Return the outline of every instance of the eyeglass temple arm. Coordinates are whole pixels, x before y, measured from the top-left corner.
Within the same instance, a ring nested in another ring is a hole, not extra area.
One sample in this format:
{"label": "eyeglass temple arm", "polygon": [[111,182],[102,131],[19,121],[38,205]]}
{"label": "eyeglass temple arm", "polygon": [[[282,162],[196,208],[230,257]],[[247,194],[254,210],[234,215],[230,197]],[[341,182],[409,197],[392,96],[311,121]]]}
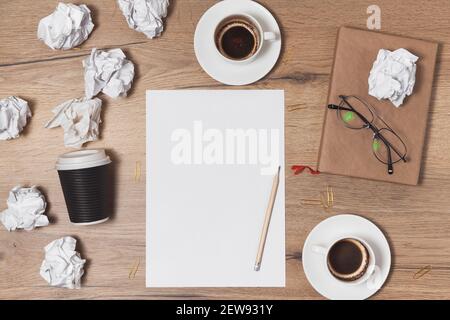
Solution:
{"label": "eyeglass temple arm", "polygon": [[[385,145],[387,149],[387,153],[388,159],[387,163],[388,169],[388,174],[393,174],[393,164],[391,150],[390,143],[386,140],[382,134],[379,134],[377,135],[380,139]],[[400,154],[399,156],[401,157]]]}
{"label": "eyeglass temple arm", "polygon": [[[392,145],[389,141],[386,141],[387,146],[391,149],[397,154],[399,158],[403,160],[405,162],[407,162],[407,159],[406,161],[405,155],[403,155],[393,146]],[[379,135],[382,136],[382,134]]]}
{"label": "eyeglass temple arm", "polygon": [[354,111],[353,109],[341,106],[340,106],[333,104],[329,104],[328,107],[330,109],[336,110],[339,109],[349,111]]}
{"label": "eyeglass temple arm", "polygon": [[388,148],[388,174],[393,174],[393,166],[391,152],[390,148]]}

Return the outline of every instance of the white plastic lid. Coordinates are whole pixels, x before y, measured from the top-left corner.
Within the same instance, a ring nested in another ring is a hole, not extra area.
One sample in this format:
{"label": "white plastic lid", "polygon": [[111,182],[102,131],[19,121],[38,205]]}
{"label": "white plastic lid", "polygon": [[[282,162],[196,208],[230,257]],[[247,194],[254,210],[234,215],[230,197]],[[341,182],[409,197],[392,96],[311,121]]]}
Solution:
{"label": "white plastic lid", "polygon": [[68,153],[61,155],[58,159],[56,165],[56,170],[71,170],[82,169],[100,166],[105,165],[111,163],[110,158],[106,155],[105,150],[101,149],[89,149],[85,150],[81,150]]}

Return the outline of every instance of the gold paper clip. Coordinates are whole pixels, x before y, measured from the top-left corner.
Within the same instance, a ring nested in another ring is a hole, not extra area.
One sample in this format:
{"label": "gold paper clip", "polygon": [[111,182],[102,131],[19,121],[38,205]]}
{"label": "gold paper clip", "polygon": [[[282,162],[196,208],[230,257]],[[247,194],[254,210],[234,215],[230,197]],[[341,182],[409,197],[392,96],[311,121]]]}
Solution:
{"label": "gold paper clip", "polygon": [[432,270],[432,266],[430,265],[426,265],[428,266],[425,266],[420,269],[413,275],[413,279],[415,279],[416,280],[421,278],[427,274]]}
{"label": "gold paper clip", "polygon": [[140,182],[141,172],[141,165],[140,161],[136,161],[135,172],[135,182]]}
{"label": "gold paper clip", "polygon": [[130,280],[134,279],[139,268],[140,264],[140,258],[139,256],[137,263],[133,265],[129,273],[128,279],[129,278]]}
{"label": "gold paper clip", "polygon": [[326,209],[332,208],[334,203],[334,194],[332,188],[329,186],[327,186],[327,191],[321,193],[321,198],[322,206]]}
{"label": "gold paper clip", "polygon": [[301,202],[302,205],[322,205],[322,201],[317,199],[302,199]]}
{"label": "gold paper clip", "polygon": [[326,209],[332,208],[334,204],[334,194],[333,189],[329,186],[327,186],[327,190],[323,192],[320,192],[319,199],[305,199],[301,200],[301,204],[304,205],[309,205],[314,206],[319,205]]}

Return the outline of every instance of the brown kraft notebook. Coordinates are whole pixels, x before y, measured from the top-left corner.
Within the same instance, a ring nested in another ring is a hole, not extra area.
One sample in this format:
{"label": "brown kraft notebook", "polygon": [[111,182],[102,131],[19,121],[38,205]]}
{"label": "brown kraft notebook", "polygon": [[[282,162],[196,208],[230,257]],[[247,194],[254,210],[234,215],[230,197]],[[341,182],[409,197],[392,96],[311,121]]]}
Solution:
{"label": "brown kraft notebook", "polygon": [[[428,112],[429,112],[436,59],[438,47],[438,43],[345,27],[341,27],[338,33],[334,62],[330,84],[327,104],[340,104],[339,95],[356,95],[372,105],[376,111],[403,140],[408,150],[406,163],[400,161],[394,165],[394,174],[387,174],[387,166],[377,160],[372,151],[373,132],[367,129],[353,130],[346,128],[337,116],[336,111],[326,108],[318,163],[319,172],[413,185],[418,184],[426,131]],[[416,81],[412,95],[408,96],[402,106],[397,108],[388,100],[379,100],[368,94],[368,79],[370,71],[380,49],[387,49],[393,51],[400,48],[404,48],[420,58],[417,62]]]}

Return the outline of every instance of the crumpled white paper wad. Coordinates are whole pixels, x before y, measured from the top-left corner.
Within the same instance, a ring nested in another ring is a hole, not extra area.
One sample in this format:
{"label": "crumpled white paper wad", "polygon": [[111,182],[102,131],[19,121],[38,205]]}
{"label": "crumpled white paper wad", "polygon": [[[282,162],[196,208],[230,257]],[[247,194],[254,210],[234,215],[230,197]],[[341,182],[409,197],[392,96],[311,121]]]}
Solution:
{"label": "crumpled white paper wad", "polygon": [[127,92],[131,87],[134,76],[134,66],[132,62],[128,60],[121,49],[112,49],[108,51],[98,50],[94,48],[92,51],[90,56],[83,61],[85,85],[85,93],[86,97],[90,98],[97,95],[101,91],[112,98],[123,97],[127,96]]}
{"label": "crumpled white paper wad", "polygon": [[167,16],[169,0],[117,0],[118,4],[130,28],[143,33],[150,39],[161,35],[164,28],[163,18]]}
{"label": "crumpled white paper wad", "polygon": [[83,4],[79,5],[59,3],[54,12],[48,16],[40,20],[37,33],[37,37],[52,49],[58,49],[67,50],[82,44],[88,37],[94,27],[89,8]]}
{"label": "crumpled white paper wad", "polygon": [[27,118],[30,118],[32,116],[31,111],[28,105],[27,101],[15,96],[11,96],[0,100],[0,140],[8,140],[18,138],[23,129],[27,124]]}
{"label": "crumpled white paper wad", "polygon": [[402,105],[406,97],[412,94],[416,78],[416,63],[419,58],[407,50],[402,48],[392,51],[381,49],[379,50],[376,61],[374,63],[370,73],[368,81],[369,85],[369,94],[380,100],[383,99],[388,99],[397,107]]}
{"label": "crumpled white paper wad", "polygon": [[67,288],[72,289],[77,289],[81,288],[81,278],[84,273],[83,267],[86,261],[87,260],[82,259],[79,253],[75,251],[76,247],[76,239],[68,236],[50,242],[45,248],[45,256],[40,269],[40,275],[52,286]]}
{"label": "crumpled white paper wad", "polygon": [[24,229],[28,231],[32,230],[36,227],[40,227],[47,226],[49,223],[48,217],[44,214],[46,207],[46,201],[44,196],[35,185],[29,188],[17,186],[10,191],[8,200],[7,201],[8,208],[0,213],[0,221],[8,231],[13,231],[17,229]]}
{"label": "crumpled white paper wad", "polygon": [[59,105],[53,110],[54,116],[45,126],[47,128],[54,128],[60,126],[64,129],[64,143],[66,147],[80,148],[85,143],[91,141],[95,141],[98,139],[99,129],[102,102],[99,98],[89,99],[84,98],[80,99],[71,99]]}

